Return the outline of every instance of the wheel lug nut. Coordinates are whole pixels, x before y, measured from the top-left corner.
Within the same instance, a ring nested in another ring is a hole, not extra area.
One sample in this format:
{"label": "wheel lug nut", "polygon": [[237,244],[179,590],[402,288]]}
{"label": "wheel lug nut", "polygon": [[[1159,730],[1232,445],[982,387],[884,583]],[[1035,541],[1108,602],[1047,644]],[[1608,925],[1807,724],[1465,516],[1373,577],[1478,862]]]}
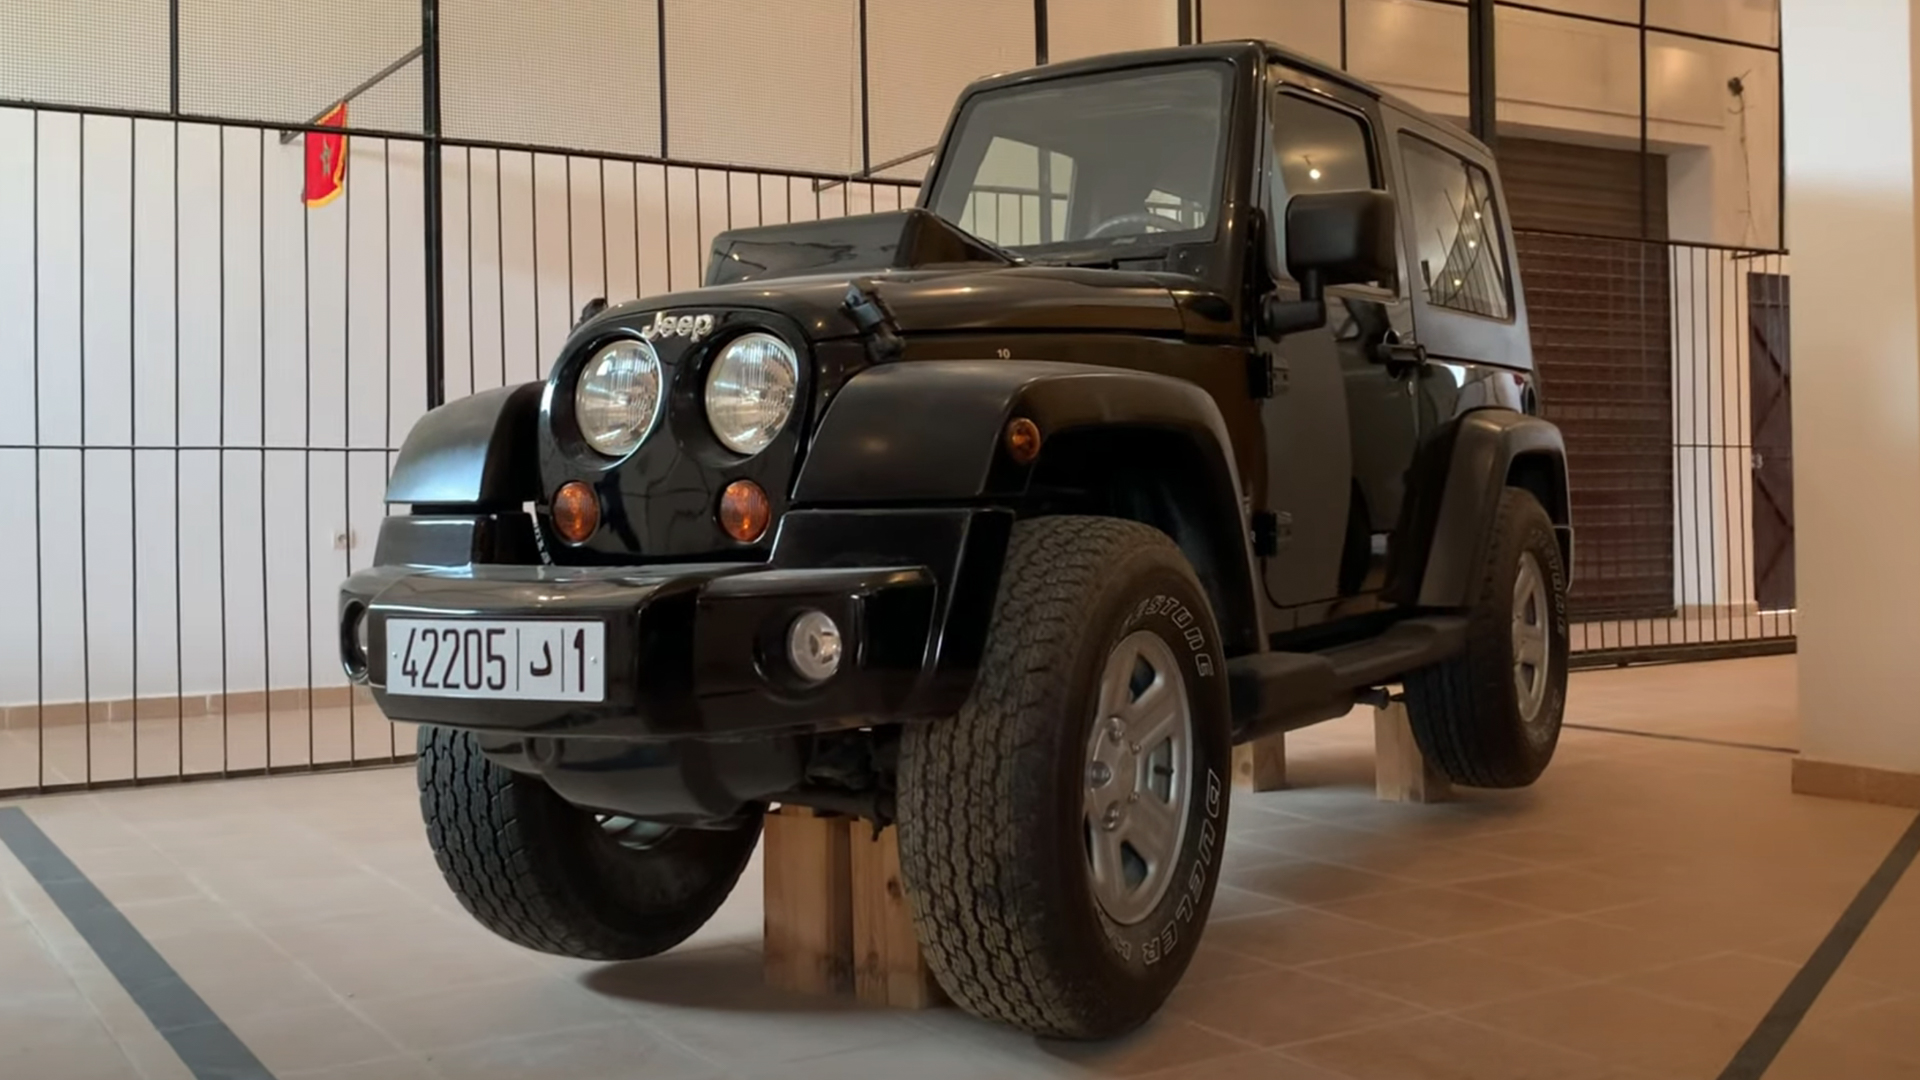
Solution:
{"label": "wheel lug nut", "polygon": [[1108,807],[1103,818],[1103,826],[1105,830],[1110,831],[1116,830],[1120,822],[1121,811],[1119,806],[1115,804]]}
{"label": "wheel lug nut", "polygon": [[1130,804],[1137,803],[1139,799],[1138,792],[1128,794],[1127,801]]}
{"label": "wheel lug nut", "polygon": [[1119,717],[1113,717],[1108,721],[1107,730],[1109,740],[1116,744],[1122,742],[1124,734],[1124,723]]}
{"label": "wheel lug nut", "polygon": [[1129,749],[1132,754],[1137,755],[1140,753],[1141,749],[1140,744],[1136,742],[1129,744]]}
{"label": "wheel lug nut", "polygon": [[1104,762],[1097,761],[1091,764],[1090,773],[1090,782],[1095,786],[1103,786],[1110,782],[1112,775],[1112,769]]}

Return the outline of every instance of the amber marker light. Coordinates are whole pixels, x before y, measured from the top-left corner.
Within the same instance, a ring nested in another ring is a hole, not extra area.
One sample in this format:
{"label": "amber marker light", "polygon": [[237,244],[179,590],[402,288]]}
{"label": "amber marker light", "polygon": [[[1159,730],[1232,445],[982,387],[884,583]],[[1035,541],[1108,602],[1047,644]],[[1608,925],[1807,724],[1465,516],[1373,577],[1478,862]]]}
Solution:
{"label": "amber marker light", "polygon": [[735,480],[724,489],[718,511],[718,519],[724,531],[734,540],[744,543],[752,543],[764,535],[770,523],[771,515],[770,501],[762,488],[750,480]]}
{"label": "amber marker light", "polygon": [[1007,452],[1014,462],[1021,465],[1031,464],[1037,457],[1041,448],[1041,434],[1036,424],[1029,419],[1022,417],[1011,420],[1006,429],[1005,436]]}
{"label": "amber marker light", "polygon": [[559,488],[552,499],[551,514],[557,533],[569,543],[578,544],[587,540],[597,530],[600,520],[600,509],[598,500],[590,486],[583,481],[570,481]]}

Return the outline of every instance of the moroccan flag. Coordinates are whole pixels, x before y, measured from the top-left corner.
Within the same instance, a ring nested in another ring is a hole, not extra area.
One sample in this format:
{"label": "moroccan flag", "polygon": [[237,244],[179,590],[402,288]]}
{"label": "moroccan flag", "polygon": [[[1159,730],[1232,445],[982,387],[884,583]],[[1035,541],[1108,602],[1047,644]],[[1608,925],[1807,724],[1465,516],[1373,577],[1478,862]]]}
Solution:
{"label": "moroccan flag", "polygon": [[[305,167],[304,200],[309,208],[325,206],[339,196],[345,188],[347,135],[309,131],[305,136]],[[344,128],[347,122],[347,105],[342,101],[317,121],[318,126]]]}

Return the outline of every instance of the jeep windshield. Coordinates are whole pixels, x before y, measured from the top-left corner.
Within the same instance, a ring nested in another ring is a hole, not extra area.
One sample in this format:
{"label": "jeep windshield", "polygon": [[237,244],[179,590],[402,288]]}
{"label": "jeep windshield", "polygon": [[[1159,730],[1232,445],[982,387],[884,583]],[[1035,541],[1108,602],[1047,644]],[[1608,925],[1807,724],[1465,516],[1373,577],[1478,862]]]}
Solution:
{"label": "jeep windshield", "polygon": [[964,107],[935,181],[930,205],[934,212],[983,240],[1036,260],[1066,262],[1150,256],[1171,244],[1211,241],[1218,217],[1231,66],[1208,62],[1041,81],[977,94]]}

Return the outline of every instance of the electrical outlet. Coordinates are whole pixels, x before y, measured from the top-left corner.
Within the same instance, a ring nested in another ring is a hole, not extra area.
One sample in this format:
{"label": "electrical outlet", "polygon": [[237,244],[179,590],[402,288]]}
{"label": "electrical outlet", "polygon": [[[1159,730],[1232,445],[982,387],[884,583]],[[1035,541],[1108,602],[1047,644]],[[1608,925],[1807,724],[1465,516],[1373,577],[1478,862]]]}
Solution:
{"label": "electrical outlet", "polygon": [[335,530],[332,536],[332,546],[335,551],[345,551],[357,549],[358,545],[357,531],[351,529]]}

